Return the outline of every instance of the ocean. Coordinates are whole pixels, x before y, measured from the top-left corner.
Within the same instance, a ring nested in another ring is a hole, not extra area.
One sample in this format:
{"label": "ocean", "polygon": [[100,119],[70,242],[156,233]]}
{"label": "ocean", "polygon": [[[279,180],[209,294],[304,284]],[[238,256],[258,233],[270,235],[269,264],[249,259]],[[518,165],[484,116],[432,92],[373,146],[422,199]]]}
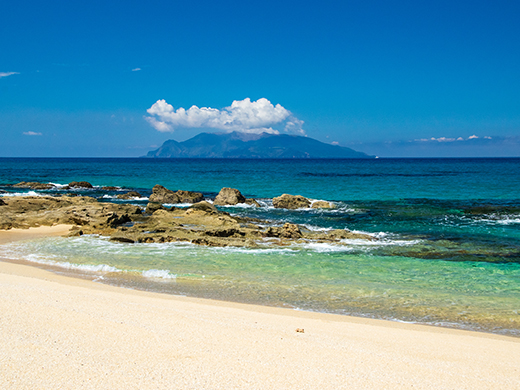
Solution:
{"label": "ocean", "polygon": [[[238,188],[245,196],[257,199],[262,207],[243,205],[218,208],[232,214],[263,219],[272,224],[296,223],[312,230],[345,229],[367,233],[378,239],[373,241],[351,240],[340,245],[311,243],[261,249],[203,247],[188,243],[122,244],[97,236],[39,239],[0,246],[0,257],[34,264],[60,273],[71,273],[103,283],[158,292],[291,308],[295,309],[436,325],[520,336],[520,159],[424,159],[314,160],[134,159],[25,159],[1,158],[0,163],[0,196],[63,194],[68,191],[59,188],[72,181],[89,181],[95,188],[76,192],[95,197],[101,201],[124,202],[115,197],[123,191],[136,190],[144,197],[127,202],[145,207],[153,185],[160,184],[168,188],[202,192],[210,202],[223,187]],[[284,193],[302,195],[313,200],[326,200],[335,203],[335,209],[311,209],[283,210],[272,207],[272,198]],[[22,181],[34,181],[58,184],[57,189],[46,191],[22,190],[8,186]],[[114,191],[101,190],[102,186],[118,186]]]}

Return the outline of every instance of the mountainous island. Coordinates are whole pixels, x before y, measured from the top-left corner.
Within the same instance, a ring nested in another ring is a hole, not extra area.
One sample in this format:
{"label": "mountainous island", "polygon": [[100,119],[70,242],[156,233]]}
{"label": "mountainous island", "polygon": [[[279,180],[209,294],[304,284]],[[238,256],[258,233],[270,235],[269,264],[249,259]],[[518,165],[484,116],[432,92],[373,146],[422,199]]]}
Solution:
{"label": "mountainous island", "polygon": [[159,149],[151,151],[144,157],[151,158],[270,158],[296,159],[317,158],[375,158],[364,153],[349,148],[324,143],[308,137],[282,134],[282,135],[265,133],[257,134],[251,134],[236,132],[222,134],[208,133],[202,133],[192,138],[182,142],[171,140],[165,141]]}

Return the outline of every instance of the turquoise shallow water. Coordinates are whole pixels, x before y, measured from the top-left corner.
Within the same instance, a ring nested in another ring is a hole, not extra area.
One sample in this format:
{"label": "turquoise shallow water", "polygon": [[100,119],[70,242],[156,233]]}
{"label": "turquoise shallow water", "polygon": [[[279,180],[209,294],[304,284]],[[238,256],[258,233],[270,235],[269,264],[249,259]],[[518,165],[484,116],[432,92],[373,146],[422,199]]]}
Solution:
{"label": "turquoise shallow water", "polygon": [[[40,263],[44,266],[87,273],[101,282],[157,291],[326,312],[426,323],[516,335],[520,335],[520,159],[344,160],[286,161],[224,160],[64,159],[1,159],[0,186],[4,196],[15,196],[21,192],[5,185],[25,180],[64,184],[74,180],[86,180],[97,186],[116,185],[140,191],[145,197],[133,203],[145,205],[152,186],[159,183],[171,189],[200,190],[210,201],[222,186],[238,187],[243,193],[260,199],[261,208],[230,207],[222,209],[235,214],[267,219],[276,225],[288,221],[314,229],[346,228],[370,233],[379,239],[371,243],[351,241],[342,246],[310,244],[286,248],[252,250],[232,248],[209,248],[186,244],[119,244],[94,236],[67,239],[55,238],[12,244],[0,248],[1,256]],[[278,210],[271,207],[271,198],[284,193],[300,194],[310,198],[335,201],[336,210]],[[110,202],[118,192],[95,189],[84,193]]]}

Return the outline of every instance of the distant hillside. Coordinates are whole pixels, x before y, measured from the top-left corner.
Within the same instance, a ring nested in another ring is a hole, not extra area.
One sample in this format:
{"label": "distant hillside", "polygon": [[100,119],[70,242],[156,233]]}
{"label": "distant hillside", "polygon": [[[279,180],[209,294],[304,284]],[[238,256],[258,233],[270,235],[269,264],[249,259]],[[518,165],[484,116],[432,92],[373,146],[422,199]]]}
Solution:
{"label": "distant hillside", "polygon": [[277,135],[265,133],[259,134],[248,134],[236,132],[222,134],[202,133],[188,140],[181,142],[170,140],[166,141],[159,149],[150,152],[144,157],[153,158],[294,158],[298,159],[313,158],[374,158],[364,153],[355,151],[349,148],[326,144],[311,138],[291,135]]}

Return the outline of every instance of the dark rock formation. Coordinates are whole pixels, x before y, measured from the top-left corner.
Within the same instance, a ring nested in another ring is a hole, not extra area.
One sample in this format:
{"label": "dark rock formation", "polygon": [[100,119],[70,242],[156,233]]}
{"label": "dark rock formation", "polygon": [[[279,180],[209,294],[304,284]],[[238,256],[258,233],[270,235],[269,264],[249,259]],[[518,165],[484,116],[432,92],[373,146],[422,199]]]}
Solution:
{"label": "dark rock formation", "polygon": [[240,192],[239,190],[231,188],[222,188],[219,193],[215,199],[214,204],[217,205],[235,205],[239,203],[245,203],[246,199]]}
{"label": "dark rock formation", "polygon": [[6,205],[7,204],[3,201],[4,200],[0,198],[0,206]]}
{"label": "dark rock formation", "polygon": [[275,208],[294,209],[302,208],[306,208],[310,207],[311,203],[308,199],[302,196],[298,195],[292,195],[284,194],[279,197],[273,198],[273,205]]}
{"label": "dark rock formation", "polygon": [[74,181],[70,183],[69,182],[67,189],[78,188],[93,188],[93,186],[91,183],[84,181],[80,181],[78,182]]}

